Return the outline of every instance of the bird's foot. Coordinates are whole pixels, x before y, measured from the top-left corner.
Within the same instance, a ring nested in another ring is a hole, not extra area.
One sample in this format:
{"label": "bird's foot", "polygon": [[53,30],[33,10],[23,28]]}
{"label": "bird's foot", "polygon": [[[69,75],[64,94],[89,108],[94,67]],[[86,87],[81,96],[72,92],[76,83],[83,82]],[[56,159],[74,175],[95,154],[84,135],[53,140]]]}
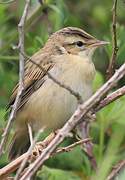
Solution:
{"label": "bird's foot", "polygon": [[50,134],[50,135],[46,137],[43,141],[39,142],[37,142],[33,150],[32,151],[30,158],[30,160],[28,161],[32,162],[38,158],[43,151],[48,145],[50,143],[57,133],[57,131]]}
{"label": "bird's foot", "polygon": [[32,152],[30,160],[33,161],[39,157],[43,150],[44,149],[46,148],[46,143],[42,142],[37,142]]}
{"label": "bird's foot", "polygon": [[89,122],[92,122],[96,120],[96,115],[91,111],[89,111],[86,116],[87,119],[85,119]]}

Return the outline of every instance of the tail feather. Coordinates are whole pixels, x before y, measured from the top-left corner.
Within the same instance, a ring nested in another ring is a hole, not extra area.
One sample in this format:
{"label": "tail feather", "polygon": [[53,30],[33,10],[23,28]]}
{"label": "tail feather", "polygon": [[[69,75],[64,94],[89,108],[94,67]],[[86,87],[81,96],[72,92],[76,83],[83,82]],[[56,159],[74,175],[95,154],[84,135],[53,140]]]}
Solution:
{"label": "tail feather", "polygon": [[22,132],[16,132],[13,137],[12,139],[12,143],[10,144],[9,153],[9,159],[12,160],[19,156],[20,155],[26,152],[28,149],[30,145],[30,142],[29,138],[28,133],[23,131],[24,132],[20,131]]}

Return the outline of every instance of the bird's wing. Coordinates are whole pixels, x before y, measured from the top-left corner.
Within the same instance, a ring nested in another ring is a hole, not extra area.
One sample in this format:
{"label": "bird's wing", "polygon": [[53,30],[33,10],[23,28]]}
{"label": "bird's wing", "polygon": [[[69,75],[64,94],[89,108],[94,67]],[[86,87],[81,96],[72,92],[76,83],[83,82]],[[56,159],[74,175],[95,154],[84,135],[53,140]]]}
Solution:
{"label": "bird's wing", "polygon": [[[46,72],[48,71],[52,68],[54,64],[51,59],[51,56],[48,60],[48,58],[47,54],[43,54],[40,52],[39,52],[32,56],[32,60],[39,64],[41,64],[45,71],[44,72],[37,66],[31,62],[29,61],[27,61],[25,67],[24,84],[24,90],[23,90],[21,99],[20,104],[19,104],[17,109],[19,110],[28,100],[31,95],[44,83],[45,79],[45,74],[46,76],[45,70]],[[14,103],[18,90],[19,84],[17,84],[13,91],[8,105],[7,108],[11,108]]]}

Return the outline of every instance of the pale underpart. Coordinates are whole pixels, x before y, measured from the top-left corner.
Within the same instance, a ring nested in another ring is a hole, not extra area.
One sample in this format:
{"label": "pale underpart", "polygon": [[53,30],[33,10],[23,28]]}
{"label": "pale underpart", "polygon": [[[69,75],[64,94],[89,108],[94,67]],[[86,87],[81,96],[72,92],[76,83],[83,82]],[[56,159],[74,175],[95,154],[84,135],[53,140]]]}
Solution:
{"label": "pale underpart", "polygon": [[[68,120],[73,113],[77,107],[78,103],[76,98],[72,95],[65,89],[61,87],[46,76],[45,82],[43,84],[40,88],[31,95],[28,101],[24,106],[18,113],[16,119],[16,128],[21,130],[22,129],[24,130],[26,126],[26,123],[30,123],[31,127],[32,127],[33,131],[37,132],[37,131],[45,126],[46,128],[55,130],[56,129],[61,128],[64,123]],[[76,92],[78,92],[82,97],[83,101],[87,100],[92,94],[92,82],[94,78],[95,73],[95,69],[93,64],[89,57],[87,58],[83,58],[79,56],[67,54],[65,55],[55,56],[54,62],[55,60],[56,62],[54,66],[50,71],[51,74],[59,81],[67,85]]]}

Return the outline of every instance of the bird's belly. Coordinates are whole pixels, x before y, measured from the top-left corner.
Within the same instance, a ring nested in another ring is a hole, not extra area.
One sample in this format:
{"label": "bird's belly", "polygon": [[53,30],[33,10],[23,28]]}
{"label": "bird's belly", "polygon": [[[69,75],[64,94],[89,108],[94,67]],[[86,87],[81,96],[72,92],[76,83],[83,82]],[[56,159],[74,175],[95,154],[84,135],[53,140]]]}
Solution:
{"label": "bird's belly", "polygon": [[[71,116],[77,107],[77,102],[76,98],[72,95],[65,89],[56,84],[51,80],[47,80],[44,85],[40,88],[31,96],[29,100],[25,106],[23,114],[26,114],[26,120],[28,117],[28,121],[31,124],[34,131],[38,131],[38,129],[40,129],[44,127],[48,129],[56,129],[61,128],[64,124]],[[77,82],[77,85],[72,83],[72,88],[76,91],[82,96],[83,100],[84,101],[88,99],[91,95],[92,93],[92,89],[89,85],[85,84],[82,82]],[[73,87],[78,87],[74,89]]]}
{"label": "bird's belly", "polygon": [[[61,128],[74,112],[78,105],[76,97],[75,97],[67,90],[61,87],[50,79],[48,77],[46,80],[40,88],[31,95],[29,99],[20,112],[18,117],[16,118],[21,122],[17,125],[22,124],[23,121],[25,124],[28,122],[30,123],[34,131],[37,131],[42,128],[55,129]],[[93,70],[94,66],[92,64],[84,63],[84,65],[82,61],[79,64],[75,62],[73,67],[69,65],[65,66],[66,70],[61,64],[61,68],[59,65],[54,67],[51,71],[51,74],[60,82],[61,82],[80,94],[84,102],[85,101],[92,95],[92,82],[94,75]],[[89,69],[88,67],[89,64]]]}

